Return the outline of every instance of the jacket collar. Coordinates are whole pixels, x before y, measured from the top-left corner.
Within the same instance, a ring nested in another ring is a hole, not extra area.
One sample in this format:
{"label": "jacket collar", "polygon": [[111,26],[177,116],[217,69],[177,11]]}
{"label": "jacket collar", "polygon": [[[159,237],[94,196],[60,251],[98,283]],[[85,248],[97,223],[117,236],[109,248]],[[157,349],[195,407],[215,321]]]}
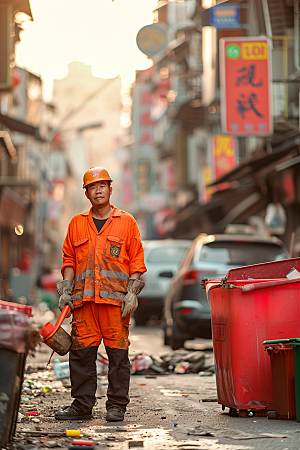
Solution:
{"label": "jacket collar", "polygon": [[[113,210],[111,214],[112,217],[115,217],[122,216],[122,212],[117,208],[113,205],[111,203],[111,208],[112,206]],[[83,216],[89,216],[90,211],[92,212],[92,208],[91,206],[90,210],[87,211],[80,214]]]}

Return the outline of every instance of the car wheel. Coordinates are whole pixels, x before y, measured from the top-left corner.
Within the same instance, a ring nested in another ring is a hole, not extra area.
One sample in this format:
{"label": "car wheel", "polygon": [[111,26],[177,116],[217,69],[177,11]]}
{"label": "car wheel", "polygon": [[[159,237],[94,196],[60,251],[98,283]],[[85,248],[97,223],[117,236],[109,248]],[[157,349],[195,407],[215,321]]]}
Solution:
{"label": "car wheel", "polygon": [[184,344],[185,340],[184,339],[172,337],[171,340],[171,347],[173,350],[177,350],[183,348],[184,348]]}

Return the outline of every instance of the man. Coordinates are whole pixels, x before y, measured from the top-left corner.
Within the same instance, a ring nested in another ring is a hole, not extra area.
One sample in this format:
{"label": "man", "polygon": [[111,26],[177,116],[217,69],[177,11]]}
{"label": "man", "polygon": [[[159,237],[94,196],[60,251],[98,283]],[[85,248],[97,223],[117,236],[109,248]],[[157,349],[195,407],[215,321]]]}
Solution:
{"label": "man", "polygon": [[110,204],[112,191],[110,174],[103,167],[96,167],[88,170],[84,175],[83,182],[86,196],[92,204],[90,211],[74,216],[70,223],[63,247],[63,265],[61,271],[64,279],[57,286],[60,297],[59,306],[61,310],[68,304],[73,312],[71,336],[72,344],[69,357],[71,384],[71,394],[75,401],[69,406],[55,413],[57,420],[76,420],[92,418],[92,409],[95,403],[95,394],[97,386],[96,360],[98,346],[103,340],[109,360],[108,385],[106,407],[106,421],[122,421],[129,401],[130,364],[128,356],[130,315],[138,306],[137,296],[145,285],[139,278],[146,270],[144,262],[144,253],[138,227],[133,217]]}

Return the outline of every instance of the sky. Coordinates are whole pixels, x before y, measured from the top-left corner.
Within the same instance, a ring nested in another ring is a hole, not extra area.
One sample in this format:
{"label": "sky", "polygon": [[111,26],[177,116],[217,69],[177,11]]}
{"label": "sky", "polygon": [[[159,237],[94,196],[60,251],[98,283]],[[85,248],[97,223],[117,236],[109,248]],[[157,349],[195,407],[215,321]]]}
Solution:
{"label": "sky", "polygon": [[92,74],[98,77],[109,78],[121,75],[123,85],[127,85],[134,80],[134,71],[145,69],[151,65],[149,59],[136,46],[136,35],[140,28],[153,22],[153,15],[152,10],[157,6],[157,0],[30,0],[34,21],[28,21],[23,24],[24,30],[21,35],[21,42],[17,45],[16,58],[16,64],[42,76],[44,81],[44,98],[50,101],[53,79],[64,78],[67,74],[67,64],[75,60],[80,61],[92,66]]}

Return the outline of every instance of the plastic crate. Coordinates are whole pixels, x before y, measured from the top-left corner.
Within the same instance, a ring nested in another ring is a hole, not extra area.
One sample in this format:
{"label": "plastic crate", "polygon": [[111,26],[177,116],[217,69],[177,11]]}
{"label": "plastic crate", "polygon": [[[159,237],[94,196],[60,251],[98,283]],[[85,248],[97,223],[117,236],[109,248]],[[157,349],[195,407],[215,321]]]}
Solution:
{"label": "plastic crate", "polygon": [[16,311],[20,313],[22,313],[28,316],[28,317],[32,317],[32,306],[19,304],[11,302],[8,302],[0,300],[0,309],[3,309]]}

